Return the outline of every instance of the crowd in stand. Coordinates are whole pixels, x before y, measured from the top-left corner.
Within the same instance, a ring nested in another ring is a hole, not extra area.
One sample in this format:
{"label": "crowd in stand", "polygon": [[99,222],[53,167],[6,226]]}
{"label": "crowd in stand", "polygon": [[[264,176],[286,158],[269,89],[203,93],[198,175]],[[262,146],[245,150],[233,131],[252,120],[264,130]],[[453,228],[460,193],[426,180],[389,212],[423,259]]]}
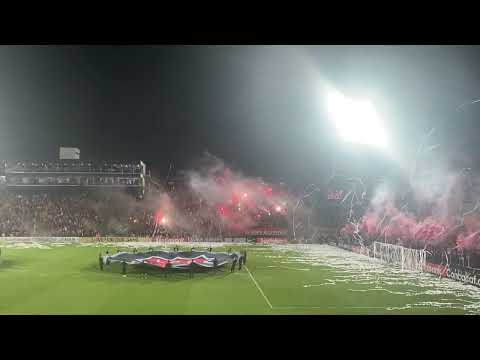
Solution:
{"label": "crowd in stand", "polygon": [[[65,191],[24,191],[20,192],[4,190],[0,192],[0,236],[62,236],[67,237],[100,236],[109,236],[174,237],[188,239],[196,238],[200,239],[236,235],[235,229],[229,229],[218,215],[215,208],[207,205],[194,198],[185,197],[181,200],[171,195],[171,199],[175,202],[177,211],[170,213],[166,216],[157,210],[158,203],[150,203],[138,200],[134,197],[117,191],[107,192]],[[277,224],[281,221],[280,216],[273,214],[257,219],[256,226],[270,227]]]}
{"label": "crowd in stand", "polygon": [[70,193],[66,194],[53,192],[29,192],[19,193],[3,191],[0,194],[0,236],[86,236],[109,235],[134,235],[138,236],[150,234],[153,227],[153,213],[135,206],[117,206],[116,202],[122,201],[113,196],[92,196],[86,193]]}

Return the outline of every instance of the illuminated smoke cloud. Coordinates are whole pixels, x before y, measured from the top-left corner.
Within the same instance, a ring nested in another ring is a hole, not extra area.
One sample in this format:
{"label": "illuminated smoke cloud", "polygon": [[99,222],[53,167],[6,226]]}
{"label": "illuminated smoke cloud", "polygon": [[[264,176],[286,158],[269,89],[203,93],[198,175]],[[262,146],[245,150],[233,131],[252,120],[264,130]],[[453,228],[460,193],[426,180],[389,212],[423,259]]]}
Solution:
{"label": "illuminated smoke cloud", "polygon": [[286,221],[288,210],[293,198],[286,190],[278,186],[272,186],[259,179],[245,176],[238,172],[233,171],[221,160],[207,153],[198,163],[195,169],[183,172],[187,184],[179,184],[174,193],[169,193],[164,190],[160,190],[157,195],[147,198],[144,202],[145,208],[154,212],[155,221],[159,227],[163,227],[173,231],[186,231],[195,237],[205,233],[206,229],[208,233],[242,233],[246,230],[267,223],[271,225],[286,226]]}
{"label": "illuminated smoke cloud", "polygon": [[463,206],[466,195],[466,178],[462,172],[442,174],[436,172],[434,177],[424,178],[413,184],[414,202],[407,207],[417,210],[408,212],[398,201],[398,196],[394,190],[384,185],[377,189],[368,209],[356,225],[348,224],[342,229],[342,233],[353,235],[357,233],[362,237],[373,240],[418,247],[441,247],[445,246],[471,250],[480,250],[480,216],[474,211],[466,216]]}
{"label": "illuminated smoke cloud", "polygon": [[277,189],[261,180],[245,176],[238,172],[234,172],[221,160],[208,154],[202,160],[201,165],[198,169],[187,172],[188,182],[191,192],[205,204],[203,211],[209,213],[208,217],[215,217],[221,226],[236,231],[242,231],[252,227],[261,222],[262,218],[281,215],[285,216],[291,196],[283,189]]}
{"label": "illuminated smoke cloud", "polygon": [[432,152],[438,145],[426,147],[426,141],[433,133],[433,128],[423,140],[415,158],[410,176],[410,203],[406,203],[406,196],[401,196],[399,189],[383,184],[378,188],[370,202],[370,206],[356,226],[350,224],[344,228],[342,232],[361,237],[393,243],[398,243],[410,246],[456,246],[471,247],[474,241],[475,236],[470,236],[474,230],[458,226],[462,216],[465,193],[464,189],[465,179],[458,171],[454,173],[447,170],[446,162],[432,157]]}

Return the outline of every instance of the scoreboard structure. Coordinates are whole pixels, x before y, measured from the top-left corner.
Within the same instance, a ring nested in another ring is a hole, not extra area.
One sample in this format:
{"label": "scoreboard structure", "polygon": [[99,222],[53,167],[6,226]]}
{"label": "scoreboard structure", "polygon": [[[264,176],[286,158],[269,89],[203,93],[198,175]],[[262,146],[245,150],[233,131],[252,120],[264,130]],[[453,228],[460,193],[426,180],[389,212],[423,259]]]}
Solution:
{"label": "scoreboard structure", "polygon": [[343,176],[336,176],[331,178],[327,184],[327,192],[325,198],[325,210],[326,214],[325,218],[328,219],[324,225],[342,227],[349,219],[354,220],[361,216],[368,201],[367,196],[367,187],[360,178],[350,178]]}

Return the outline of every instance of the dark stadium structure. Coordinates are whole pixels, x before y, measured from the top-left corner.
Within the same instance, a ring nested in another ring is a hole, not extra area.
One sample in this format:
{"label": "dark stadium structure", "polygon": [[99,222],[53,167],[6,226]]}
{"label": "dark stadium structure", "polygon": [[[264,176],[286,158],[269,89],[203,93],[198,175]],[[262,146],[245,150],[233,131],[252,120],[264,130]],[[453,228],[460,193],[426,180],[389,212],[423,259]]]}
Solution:
{"label": "dark stadium structure", "polygon": [[57,161],[20,161],[10,162],[4,161],[2,165],[1,174],[2,185],[8,188],[49,188],[53,187],[58,188],[78,187],[89,188],[116,188],[114,187],[135,189],[142,195],[145,189],[146,167],[142,161],[134,162],[118,162],[106,161],[98,162],[82,160],[59,160]]}
{"label": "dark stadium structure", "polygon": [[[149,177],[146,173],[146,164],[142,161],[94,161],[75,159],[58,159],[56,160],[12,161],[1,161],[0,166],[0,199],[3,205],[0,211],[0,236],[80,236],[113,235],[150,235],[153,228],[153,215],[133,206],[131,201],[141,201],[147,196]],[[112,223],[108,221],[113,218],[117,219]]]}
{"label": "dark stadium structure", "polygon": [[183,270],[193,270],[218,269],[234,262],[240,262],[245,259],[243,254],[237,252],[231,253],[218,253],[203,251],[150,251],[146,252],[120,252],[114,255],[105,255],[100,258],[102,270],[104,265],[109,265],[115,263],[123,264],[125,272],[126,264],[130,265],[145,266],[149,267],[153,269],[182,271]]}

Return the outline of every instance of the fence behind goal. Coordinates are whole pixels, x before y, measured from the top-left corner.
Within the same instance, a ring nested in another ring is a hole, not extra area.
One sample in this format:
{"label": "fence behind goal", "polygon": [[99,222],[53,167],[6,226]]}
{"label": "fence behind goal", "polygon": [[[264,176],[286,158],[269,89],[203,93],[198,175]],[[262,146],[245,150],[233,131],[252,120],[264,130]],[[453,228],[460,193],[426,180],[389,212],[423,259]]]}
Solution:
{"label": "fence behind goal", "polygon": [[425,250],[419,250],[407,248],[402,246],[378,242],[374,242],[374,251],[373,253],[374,257],[384,262],[401,266],[402,270],[406,270],[423,271],[426,261],[426,254]]}

